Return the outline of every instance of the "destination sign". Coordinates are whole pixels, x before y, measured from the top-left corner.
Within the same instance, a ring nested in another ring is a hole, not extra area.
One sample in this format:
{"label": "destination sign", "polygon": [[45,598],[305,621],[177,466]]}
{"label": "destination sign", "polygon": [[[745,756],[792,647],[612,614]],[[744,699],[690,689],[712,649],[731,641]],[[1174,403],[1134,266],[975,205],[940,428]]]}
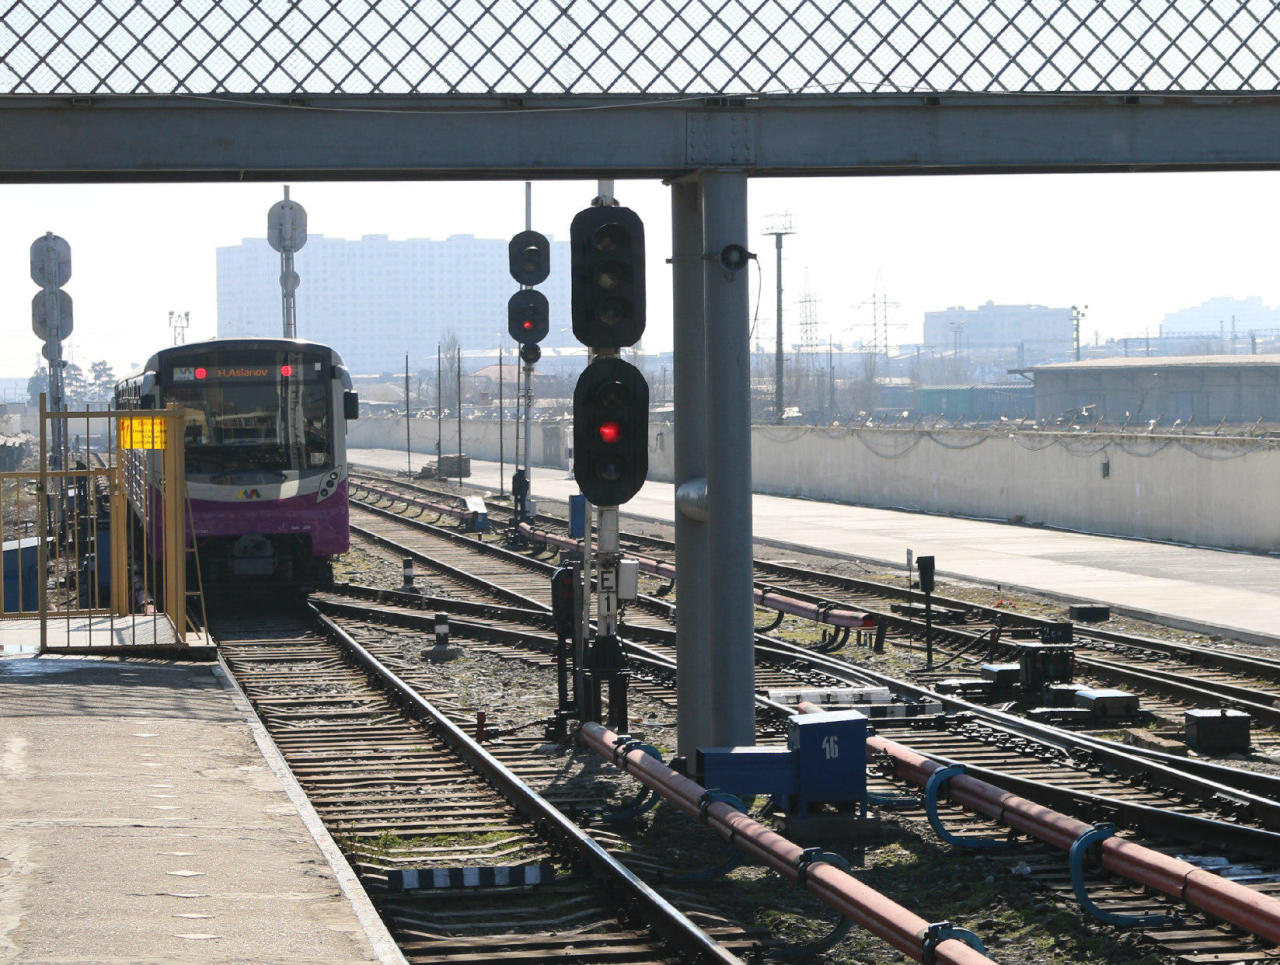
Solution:
{"label": "destination sign", "polygon": [[218,365],[175,367],[173,371],[173,382],[182,382],[256,380],[271,378],[277,375],[286,378],[301,374],[301,369],[289,364],[284,364],[278,367],[258,365],[236,365],[222,366]]}

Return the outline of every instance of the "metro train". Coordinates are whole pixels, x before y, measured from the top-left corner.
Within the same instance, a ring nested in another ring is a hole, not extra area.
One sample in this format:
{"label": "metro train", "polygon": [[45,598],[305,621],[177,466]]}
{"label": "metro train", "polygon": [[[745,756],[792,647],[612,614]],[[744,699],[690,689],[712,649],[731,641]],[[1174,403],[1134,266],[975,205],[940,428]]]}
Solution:
{"label": "metro train", "polygon": [[[175,403],[188,409],[183,437],[189,511],[188,549],[193,538],[204,585],[216,587],[245,584],[312,588],[330,581],[332,559],[349,548],[346,422],[358,416],[358,399],[341,358],[331,347],[302,340],[263,337],[223,339],[174,346],[157,351],[140,370],[117,384],[115,402],[117,409],[160,409]],[[128,494],[136,515],[145,516],[144,499],[157,506],[156,493],[142,494],[135,486]],[[129,450],[128,457],[158,459],[157,453]]]}

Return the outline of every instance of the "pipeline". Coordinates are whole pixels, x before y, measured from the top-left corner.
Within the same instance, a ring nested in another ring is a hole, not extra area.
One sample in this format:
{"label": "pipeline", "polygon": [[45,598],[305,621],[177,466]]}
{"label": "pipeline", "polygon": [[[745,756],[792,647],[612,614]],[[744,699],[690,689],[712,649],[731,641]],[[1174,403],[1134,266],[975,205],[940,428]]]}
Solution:
{"label": "pipeline", "polygon": [[[1110,836],[1099,844],[1101,865],[1113,873],[1152,888],[1273,943],[1280,943],[1280,900],[1138,844]],[[950,779],[949,798],[975,812],[1066,851],[1094,826],[1003,790],[968,775],[958,774]],[[932,774],[943,766],[904,746],[878,736],[867,738],[868,752],[883,754],[892,760],[895,774],[924,788]],[[800,710],[809,713],[820,708],[805,704]]]}
{"label": "pipeline", "polygon": [[[756,586],[752,588],[756,606],[775,610],[833,626],[858,629],[875,627],[875,617],[868,613],[794,598],[768,587]],[[526,523],[521,523],[520,530],[527,539],[567,549],[577,549],[578,541],[536,529]],[[669,580],[676,579],[676,568],[673,563],[639,554],[627,554],[638,560],[640,568],[645,572]]]}
{"label": "pipeline", "polygon": [[585,744],[695,819],[705,821],[715,832],[746,853],[753,861],[766,865],[789,880],[800,884],[830,907],[918,962],[930,960],[940,965],[991,965],[992,960],[957,938],[942,937],[934,944],[925,937],[937,933],[929,922],[877,892],[819,856],[807,864],[802,860],[804,849],[722,801],[711,801],[704,788],[641,751],[618,747],[619,736],[597,723],[584,723],[579,733]]}

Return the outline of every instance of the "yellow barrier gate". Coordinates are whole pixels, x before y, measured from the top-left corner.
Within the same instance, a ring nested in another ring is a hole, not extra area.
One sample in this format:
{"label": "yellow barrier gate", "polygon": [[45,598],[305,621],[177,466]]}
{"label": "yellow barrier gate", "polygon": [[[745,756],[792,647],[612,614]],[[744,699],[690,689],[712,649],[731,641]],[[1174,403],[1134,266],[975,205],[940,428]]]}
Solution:
{"label": "yellow barrier gate", "polygon": [[[183,446],[183,410],[48,412],[41,396],[40,447],[34,468],[0,474],[0,530],[4,534],[4,594],[0,620],[21,621],[30,636],[38,620],[39,651],[124,646],[186,644],[188,627],[186,568],[188,520]],[[50,452],[50,438],[66,439],[66,452]],[[50,432],[53,420],[64,420],[65,433]]]}

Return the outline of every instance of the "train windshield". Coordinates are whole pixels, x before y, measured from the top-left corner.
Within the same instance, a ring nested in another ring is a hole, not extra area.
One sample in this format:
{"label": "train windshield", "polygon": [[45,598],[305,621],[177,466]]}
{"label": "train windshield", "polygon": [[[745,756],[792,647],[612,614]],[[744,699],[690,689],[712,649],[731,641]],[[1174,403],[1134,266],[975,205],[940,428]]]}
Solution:
{"label": "train windshield", "polygon": [[164,377],[164,401],[179,403],[189,409],[185,432],[186,470],[193,474],[256,472],[280,473],[317,471],[331,466],[333,449],[330,413],[331,376],[323,359],[313,352],[206,352],[198,359],[176,360]]}

